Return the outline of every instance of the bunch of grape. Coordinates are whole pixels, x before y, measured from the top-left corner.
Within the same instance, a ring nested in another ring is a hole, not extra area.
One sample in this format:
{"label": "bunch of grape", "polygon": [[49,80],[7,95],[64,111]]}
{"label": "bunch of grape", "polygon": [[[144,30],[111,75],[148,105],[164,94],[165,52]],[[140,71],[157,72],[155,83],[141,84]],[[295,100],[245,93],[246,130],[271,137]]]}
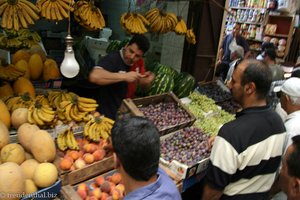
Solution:
{"label": "bunch of grape", "polygon": [[154,104],[147,105],[149,106],[139,108],[142,113],[155,124],[158,129],[161,130],[181,124],[189,121],[190,119],[189,115],[188,114],[184,109],[173,102],[160,102],[160,103],[153,105]]}
{"label": "bunch of grape", "polygon": [[170,163],[173,160],[175,160],[185,164],[191,166],[204,159],[209,157],[210,153],[210,150],[208,146],[208,142],[209,136],[203,133],[200,129],[193,127],[187,127],[175,133],[161,142],[161,157]]}
{"label": "bunch of grape", "polygon": [[211,98],[215,100],[216,102],[220,102],[228,100],[232,98],[232,95],[228,92],[224,91],[220,86],[215,83],[211,83],[206,85],[202,85],[198,87],[197,86],[197,90],[202,94],[206,95]]}
{"label": "bunch of grape", "polygon": [[[214,112],[218,112],[219,109],[218,109],[217,105],[216,105],[214,100],[208,97],[197,92],[194,92],[190,94],[189,97],[191,99],[191,103],[189,105],[188,103],[188,108],[191,104],[191,106],[199,106],[202,111],[207,113],[208,112],[212,111]],[[191,109],[190,109],[191,111],[193,110]]]}
{"label": "bunch of grape", "polygon": [[235,114],[240,108],[241,110],[241,106],[240,105],[236,103],[231,100],[232,101],[226,101],[218,103],[216,104],[222,107],[222,109],[223,109],[228,112],[232,114]]}

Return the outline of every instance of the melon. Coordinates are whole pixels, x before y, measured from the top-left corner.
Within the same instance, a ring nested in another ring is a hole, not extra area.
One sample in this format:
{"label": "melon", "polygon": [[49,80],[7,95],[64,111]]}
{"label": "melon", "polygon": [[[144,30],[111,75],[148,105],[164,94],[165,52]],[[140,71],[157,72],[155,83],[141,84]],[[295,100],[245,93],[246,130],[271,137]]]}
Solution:
{"label": "melon", "polygon": [[[11,200],[16,199],[14,200],[20,199],[21,194],[25,191],[25,182],[23,174],[20,166],[15,163],[11,162],[8,162],[1,165],[0,166],[0,195],[1,193],[0,199],[3,200]],[[10,197],[5,195],[10,194]]]}
{"label": "melon", "polygon": [[28,159],[30,160],[26,160],[20,165],[25,179],[32,179],[34,174],[34,172],[36,168],[39,164],[39,162],[34,159]]}
{"label": "melon", "polygon": [[28,122],[28,109],[26,108],[19,108],[15,109],[12,113],[11,118],[11,123],[14,128],[17,129],[23,124],[27,122]]}
{"label": "melon", "polygon": [[32,154],[28,152],[25,151],[25,160],[34,159]]}
{"label": "melon", "polygon": [[38,189],[34,182],[32,182],[34,181],[30,179],[26,179],[25,182],[25,194],[31,194],[37,191],[38,191]]}
{"label": "melon", "polygon": [[31,141],[31,145],[30,149],[32,154],[37,161],[42,162],[51,162],[55,159],[56,153],[56,149],[54,141],[50,134],[47,131],[43,130],[39,130],[35,132],[34,137],[32,137]]}
{"label": "melon", "polygon": [[36,53],[32,55],[31,56],[29,60],[28,65],[30,70],[30,74],[31,80],[37,80],[41,77],[43,70],[43,61],[40,55]]}
{"label": "melon", "polygon": [[55,60],[51,59],[46,59],[45,63],[44,61],[43,74],[43,80],[47,82],[48,81],[51,79],[56,79],[60,78],[60,73],[59,69]]}
{"label": "melon", "polygon": [[46,60],[46,54],[42,47],[38,44],[34,44],[36,45],[32,45],[29,50],[30,53],[33,54],[39,54],[43,62]]}
{"label": "melon", "polygon": [[28,79],[30,79],[30,69],[29,69],[27,61],[23,59],[22,59],[18,61],[15,65],[16,68],[22,71],[25,71],[25,74],[22,76]]}
{"label": "melon", "polygon": [[4,123],[8,130],[10,127],[11,123],[11,119],[9,111],[5,103],[0,99],[0,121]]}
{"label": "melon", "polygon": [[30,123],[23,123],[17,130],[17,137],[18,141],[24,148],[27,152],[32,152],[30,151],[31,147],[31,142],[32,136],[34,136],[37,131],[41,129],[38,126],[29,124]]}
{"label": "melon", "polygon": [[0,150],[10,142],[9,139],[9,132],[5,124],[1,121],[0,122]]}
{"label": "melon", "polygon": [[31,54],[25,50],[24,49],[20,49],[22,50],[18,50],[15,54],[12,55],[12,64],[16,64],[18,61],[23,59],[24,60],[27,62],[29,61]]}
{"label": "melon", "polygon": [[15,93],[19,95],[24,95],[22,94],[28,93],[30,97],[34,98],[35,96],[35,91],[34,87],[31,82],[31,81],[23,77],[19,77],[13,84],[13,89]]}
{"label": "melon", "polygon": [[43,188],[48,187],[54,184],[56,181],[58,177],[58,172],[56,167],[54,164],[47,162],[43,163],[40,163],[36,168],[34,172],[33,179],[34,183],[39,187]]}
{"label": "melon", "polygon": [[16,143],[12,143],[4,146],[1,150],[1,160],[3,163],[8,162],[14,162],[18,164],[19,166],[25,159],[25,153],[24,148],[20,145]]}
{"label": "melon", "polygon": [[4,82],[0,87],[0,98],[11,96],[15,95],[14,94],[13,90],[10,84],[6,82]]}

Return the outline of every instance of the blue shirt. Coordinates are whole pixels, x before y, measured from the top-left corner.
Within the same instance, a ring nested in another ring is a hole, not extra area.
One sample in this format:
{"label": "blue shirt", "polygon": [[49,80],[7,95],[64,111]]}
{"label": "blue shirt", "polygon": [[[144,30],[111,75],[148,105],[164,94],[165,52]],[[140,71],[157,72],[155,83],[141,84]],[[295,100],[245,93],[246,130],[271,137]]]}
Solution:
{"label": "blue shirt", "polygon": [[157,180],[149,185],[139,188],[127,194],[123,200],[181,200],[181,196],[176,186],[169,176],[161,169],[159,167],[158,174],[157,172],[158,177]]}
{"label": "blue shirt", "polygon": [[[222,47],[224,51],[224,57],[222,61],[229,63],[230,63],[230,56],[231,52],[229,48],[230,44],[232,41],[234,37],[233,38],[233,34],[229,34],[227,35],[226,35],[223,42]],[[236,38],[236,42],[238,46],[239,45],[243,47],[245,53],[249,51],[249,46],[247,42],[242,36],[238,35]]]}

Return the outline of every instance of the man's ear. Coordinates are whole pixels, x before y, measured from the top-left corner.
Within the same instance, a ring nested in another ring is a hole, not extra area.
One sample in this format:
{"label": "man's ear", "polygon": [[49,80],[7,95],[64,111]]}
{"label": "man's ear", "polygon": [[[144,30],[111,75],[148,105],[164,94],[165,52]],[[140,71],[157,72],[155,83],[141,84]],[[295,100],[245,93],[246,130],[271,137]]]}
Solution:
{"label": "man's ear", "polygon": [[254,83],[252,82],[248,83],[245,85],[245,88],[246,94],[251,94],[256,91],[256,87]]}
{"label": "man's ear", "polygon": [[300,179],[295,177],[292,177],[291,191],[293,196],[300,196]]}
{"label": "man's ear", "polygon": [[117,153],[113,153],[114,164],[114,168],[117,169],[121,166],[120,160],[116,154]]}

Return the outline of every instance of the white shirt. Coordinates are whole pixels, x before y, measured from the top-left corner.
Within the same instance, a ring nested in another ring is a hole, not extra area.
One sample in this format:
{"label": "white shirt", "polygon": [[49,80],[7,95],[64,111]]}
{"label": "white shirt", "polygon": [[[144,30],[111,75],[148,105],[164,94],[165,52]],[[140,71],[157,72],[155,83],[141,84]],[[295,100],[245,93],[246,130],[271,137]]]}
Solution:
{"label": "white shirt", "polygon": [[286,119],[285,121],[285,125],[287,134],[287,144],[285,148],[285,152],[287,150],[288,146],[292,144],[292,137],[297,136],[295,135],[300,135],[300,110],[294,112],[289,114]]}

